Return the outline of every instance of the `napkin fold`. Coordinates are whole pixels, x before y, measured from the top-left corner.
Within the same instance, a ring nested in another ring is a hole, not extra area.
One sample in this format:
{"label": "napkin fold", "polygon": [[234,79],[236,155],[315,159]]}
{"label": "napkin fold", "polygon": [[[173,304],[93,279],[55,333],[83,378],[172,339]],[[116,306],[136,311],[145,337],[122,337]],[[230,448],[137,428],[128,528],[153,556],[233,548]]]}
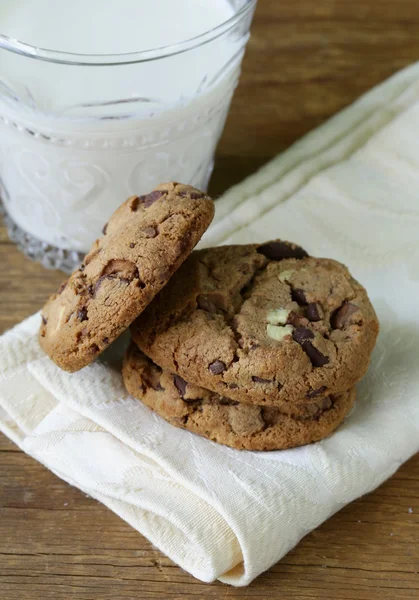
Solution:
{"label": "napkin fold", "polygon": [[0,429],[21,448],[59,476],[100,501],[123,518],[183,568],[206,583],[217,579],[239,587],[247,584],[287,553],[301,538],[350,501],[376,488],[419,448],[419,65],[413,65],[379,86],[220,198],[215,219],[202,244],[245,243],[280,237],[297,242],[314,255],[333,257],[347,264],[354,276],[366,286],[381,322],[381,332],[368,375],[358,387],[358,402],[346,421],[331,437],[316,444],[291,450],[265,453],[236,451],[174,428],[125,392],[120,373],[123,338],[101,360],[73,375],[60,371],[44,354],[37,343],[38,313],[0,337]]}

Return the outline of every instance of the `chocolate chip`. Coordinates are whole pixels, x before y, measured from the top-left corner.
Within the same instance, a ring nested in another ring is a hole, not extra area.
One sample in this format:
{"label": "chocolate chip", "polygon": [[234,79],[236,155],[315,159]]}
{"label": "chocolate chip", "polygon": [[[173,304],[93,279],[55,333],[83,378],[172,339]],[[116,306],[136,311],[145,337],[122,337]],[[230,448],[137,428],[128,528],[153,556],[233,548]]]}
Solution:
{"label": "chocolate chip", "polygon": [[158,232],[156,228],[152,226],[148,227],[147,227],[142,230],[145,235],[146,238],[155,238],[158,234]]}
{"label": "chocolate chip", "polygon": [[239,386],[236,384],[234,383],[232,383],[228,385],[229,389],[237,389]]}
{"label": "chocolate chip", "polygon": [[102,230],[102,234],[105,235],[106,235],[108,226],[108,223],[106,223],[103,228]]}
{"label": "chocolate chip", "polygon": [[217,360],[212,363],[208,367],[212,374],[217,375],[218,375],[225,371],[226,367],[225,363],[219,360]]}
{"label": "chocolate chip", "polygon": [[179,196],[184,197],[189,196],[191,200],[192,199],[199,199],[205,197],[206,194],[202,192],[188,192],[184,191],[179,193]]}
{"label": "chocolate chip", "polygon": [[135,244],[134,243],[130,243],[129,246],[130,248],[134,248],[135,246]]}
{"label": "chocolate chip", "polygon": [[224,397],[221,397],[218,402],[220,405],[227,406],[235,406],[239,405],[239,403],[238,401],[234,401]]}
{"label": "chocolate chip", "polygon": [[164,389],[162,385],[161,385],[159,381],[157,384],[152,386],[155,391],[164,391]]}
{"label": "chocolate chip", "polygon": [[306,309],[305,313],[307,318],[312,322],[316,322],[321,320],[322,318],[320,315],[319,308],[317,304],[315,303],[309,303]]}
{"label": "chocolate chip", "polygon": [[273,241],[263,245],[258,248],[256,252],[263,254],[267,258],[271,260],[279,261],[284,259],[291,258],[301,259],[307,257],[308,255],[304,249],[297,245],[285,242],[277,242]]}
{"label": "chocolate chip", "polygon": [[304,290],[300,289],[292,289],[291,294],[292,299],[300,305],[305,305],[308,303],[307,302]]}
{"label": "chocolate chip", "polygon": [[108,343],[109,345],[109,339],[110,338],[106,337],[103,339],[103,343],[107,345]]}
{"label": "chocolate chip", "polygon": [[184,398],[183,401],[189,405],[196,406],[200,405],[203,401],[204,400],[197,398],[199,399],[188,399]]}
{"label": "chocolate chip", "polygon": [[41,317],[42,319],[42,323],[45,327],[47,324],[47,320],[43,315]]}
{"label": "chocolate chip", "polygon": [[334,329],[343,329],[348,322],[350,318],[353,314],[359,310],[359,307],[349,302],[345,302],[340,308],[336,310],[332,316],[331,320],[331,324]]}
{"label": "chocolate chip", "polygon": [[302,346],[307,340],[312,339],[315,337],[313,332],[310,329],[302,327],[297,327],[294,331],[292,335],[293,339],[298,343]]}
{"label": "chocolate chip", "polygon": [[84,271],[85,267],[86,266],[82,263],[79,268],[79,271],[82,272]]}
{"label": "chocolate chip", "polygon": [[184,398],[185,390],[186,392],[187,383],[183,378],[178,375],[174,375],[174,383],[176,387],[179,392],[182,399]]}
{"label": "chocolate chip", "polygon": [[93,297],[93,296],[95,292],[93,284],[90,284],[87,288],[87,290],[90,296]]}
{"label": "chocolate chip", "polygon": [[268,379],[264,379],[257,376],[252,376],[252,381],[256,383],[267,384],[272,383],[272,381]]}
{"label": "chocolate chip", "polygon": [[[141,199],[139,196],[132,198],[129,204],[131,211],[136,212],[138,209]],[[144,198],[143,196],[142,198]]]}
{"label": "chocolate chip", "polygon": [[323,393],[327,390],[327,386],[323,386],[319,388],[314,390],[311,390],[307,395],[308,398],[314,398]]}
{"label": "chocolate chip", "polygon": [[306,340],[303,345],[303,349],[306,353],[310,360],[313,366],[317,367],[321,367],[329,362],[329,358],[324,355],[318,350],[314,347],[312,343]]}
{"label": "chocolate chip", "polygon": [[139,200],[143,205],[146,208],[150,207],[153,204],[158,200],[164,196],[167,195],[167,191],[160,191],[156,190],[144,196],[140,196]]}
{"label": "chocolate chip", "polygon": [[63,282],[59,288],[57,293],[60,294],[63,292],[66,287],[68,282],[66,281],[64,282]]}
{"label": "chocolate chip", "polygon": [[86,307],[82,307],[81,309],[77,311],[77,315],[79,320],[82,322],[88,320],[87,312],[87,308]]}
{"label": "chocolate chip", "polygon": [[95,353],[99,352],[99,347],[95,344],[94,344],[90,347],[90,351],[93,353]]}

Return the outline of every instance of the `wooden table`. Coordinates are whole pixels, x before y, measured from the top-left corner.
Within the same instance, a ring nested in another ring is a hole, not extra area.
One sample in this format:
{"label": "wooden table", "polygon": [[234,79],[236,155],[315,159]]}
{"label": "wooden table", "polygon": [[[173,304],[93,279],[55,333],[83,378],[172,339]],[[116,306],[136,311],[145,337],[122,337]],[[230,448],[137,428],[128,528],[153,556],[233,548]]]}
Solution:
{"label": "wooden table", "polygon": [[[62,482],[0,435],[0,597],[6,600],[79,600],[252,598],[282,600],[396,600],[419,599],[419,455],[404,465],[394,477],[374,493],[351,504],[303,540],[298,547],[246,589],[234,589],[221,584],[203,585],[174,565],[131,528],[104,507]],[[241,82],[220,147],[211,190],[217,194],[242,178],[378,82],[419,57],[419,2],[413,0],[260,0]],[[21,255],[8,241],[4,228],[0,228],[0,332],[41,307],[45,298],[62,280],[62,273],[47,272]]]}

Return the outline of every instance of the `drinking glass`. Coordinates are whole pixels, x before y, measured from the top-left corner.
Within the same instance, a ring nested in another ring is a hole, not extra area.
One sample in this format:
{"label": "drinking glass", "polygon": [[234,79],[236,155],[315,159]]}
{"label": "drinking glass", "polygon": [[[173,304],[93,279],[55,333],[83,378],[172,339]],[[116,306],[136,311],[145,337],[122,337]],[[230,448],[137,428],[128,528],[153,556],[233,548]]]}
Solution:
{"label": "drinking glass", "polygon": [[42,49],[0,34],[0,191],[9,235],[28,256],[39,261],[46,267],[70,271],[78,264],[116,207],[130,195],[146,193],[160,183],[175,180],[205,189],[212,173],[215,152],[238,80],[256,0],[230,0],[233,15],[221,24],[191,39],[134,53],[89,55]]}

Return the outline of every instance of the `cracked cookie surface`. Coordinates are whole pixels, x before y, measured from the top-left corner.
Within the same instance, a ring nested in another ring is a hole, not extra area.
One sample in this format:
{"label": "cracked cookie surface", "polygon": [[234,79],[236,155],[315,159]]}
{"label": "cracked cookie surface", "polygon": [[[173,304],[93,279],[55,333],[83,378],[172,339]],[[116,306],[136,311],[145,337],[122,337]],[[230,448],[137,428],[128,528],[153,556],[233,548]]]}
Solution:
{"label": "cracked cookie surface", "polygon": [[139,348],[161,367],[178,374],[186,380],[243,403],[276,406],[288,414],[307,415],[306,406],[312,398],[322,398],[350,389],[365,374],[378,332],[378,322],[373,308],[363,287],[352,278],[345,266],[333,260],[310,257],[301,247],[277,240],[263,244],[218,247],[194,252],[153,302],[131,327],[132,337]]}
{"label": "cracked cookie surface", "polygon": [[175,183],[164,184],[145,196],[133,196],[120,206],[103,229],[103,237],[97,240],[81,265],[47,302],[42,311],[42,322],[39,336],[40,344],[47,354],[63,369],[72,372],[80,369],[90,363],[118,337],[142,311],[169,279],[191,252],[212,220],[214,212],[213,202],[206,194],[189,186]]}
{"label": "cracked cookie surface", "polygon": [[238,449],[267,451],[296,447],[323,439],[329,435],[338,427],[350,410],[355,399],[355,389],[350,390],[318,400],[315,409],[310,417],[304,418],[284,414],[276,407],[271,407],[242,404],[195,385],[189,383],[179,376],[162,369],[156,365],[132,344],[126,353],[123,368],[124,383],[129,393],[143,402],[174,426],[186,429],[220,443]]}

